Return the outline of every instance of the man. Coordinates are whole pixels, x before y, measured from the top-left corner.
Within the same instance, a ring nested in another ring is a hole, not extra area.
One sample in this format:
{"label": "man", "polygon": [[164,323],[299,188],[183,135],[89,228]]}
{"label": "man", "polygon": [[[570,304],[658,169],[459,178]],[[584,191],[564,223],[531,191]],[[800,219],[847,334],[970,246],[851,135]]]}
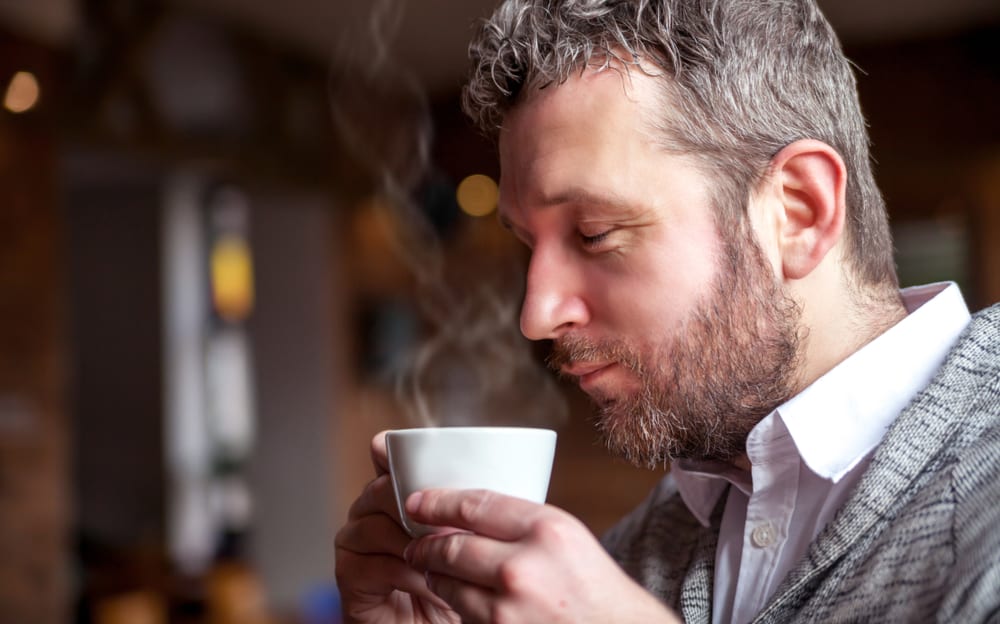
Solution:
{"label": "man", "polygon": [[577,381],[599,408],[598,425],[611,450],[643,466],[673,461],[672,473],[600,543],[566,512],[485,492],[435,490],[415,494],[405,504],[419,522],[461,529],[411,541],[400,528],[388,483],[383,439],[372,443],[377,476],[357,500],[337,540],[338,576],[348,622],[512,622],[985,621],[1000,612],[1000,307],[970,317],[954,284],[897,289],[885,210],[870,171],[867,138],[851,71],[832,30],[811,0],[661,0],[649,2],[511,0],[500,7],[472,44],[473,73],[465,93],[466,112],[499,139],[501,221],[532,250],[520,326],[528,339],[553,341],[552,365]]}

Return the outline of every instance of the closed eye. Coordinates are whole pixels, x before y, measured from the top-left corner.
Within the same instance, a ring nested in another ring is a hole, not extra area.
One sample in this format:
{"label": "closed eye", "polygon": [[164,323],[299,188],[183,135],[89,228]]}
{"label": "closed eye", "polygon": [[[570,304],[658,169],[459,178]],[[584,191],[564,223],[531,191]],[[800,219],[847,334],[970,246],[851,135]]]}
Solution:
{"label": "closed eye", "polygon": [[593,235],[586,235],[582,233],[580,234],[580,238],[584,247],[596,247],[608,237],[612,230],[606,230],[606,231]]}

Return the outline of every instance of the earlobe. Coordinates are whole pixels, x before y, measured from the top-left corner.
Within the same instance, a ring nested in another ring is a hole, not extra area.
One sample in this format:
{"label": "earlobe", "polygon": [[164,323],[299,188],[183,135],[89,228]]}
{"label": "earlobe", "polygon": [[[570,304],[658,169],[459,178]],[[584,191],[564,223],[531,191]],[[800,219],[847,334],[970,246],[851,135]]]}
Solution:
{"label": "earlobe", "polygon": [[830,146],[817,140],[799,140],[783,148],[771,161],[771,174],[778,194],[783,217],[778,236],[778,244],[783,274],[786,279],[802,279],[811,273],[839,241],[842,236],[846,209],[846,169],[842,157]]}

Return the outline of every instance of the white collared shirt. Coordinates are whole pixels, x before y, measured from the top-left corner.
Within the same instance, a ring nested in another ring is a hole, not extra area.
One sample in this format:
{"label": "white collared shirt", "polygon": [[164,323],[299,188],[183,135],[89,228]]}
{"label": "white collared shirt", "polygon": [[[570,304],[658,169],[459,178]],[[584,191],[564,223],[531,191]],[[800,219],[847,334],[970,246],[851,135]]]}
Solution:
{"label": "white collared shirt", "polygon": [[971,317],[956,284],[941,283],[904,289],[901,294],[909,315],[764,418],[748,435],[747,454],[752,468],[750,474],[716,464],[678,462],[671,471],[685,504],[705,526],[719,498],[728,489],[716,557],[713,605],[713,623],[746,623],[761,611],[789,571],[803,556],[813,540],[841,506],[869,464],[870,455],[896,417],[933,376]]}

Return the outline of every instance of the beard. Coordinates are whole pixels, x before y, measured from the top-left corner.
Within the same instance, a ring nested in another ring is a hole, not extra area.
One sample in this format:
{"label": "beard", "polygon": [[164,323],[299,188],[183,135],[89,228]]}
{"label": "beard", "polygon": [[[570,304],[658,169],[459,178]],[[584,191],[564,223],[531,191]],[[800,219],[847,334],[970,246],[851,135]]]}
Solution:
{"label": "beard", "polygon": [[554,342],[548,364],[556,370],[572,361],[613,361],[635,374],[640,389],[625,396],[591,395],[598,405],[597,428],[611,452],[638,466],[655,468],[675,459],[730,461],[744,453],[748,434],[759,422],[793,394],[800,350],[800,308],[783,290],[746,222],[722,238],[724,262],[709,292],[671,336],[644,349],[618,340],[593,341],[570,333]]}

